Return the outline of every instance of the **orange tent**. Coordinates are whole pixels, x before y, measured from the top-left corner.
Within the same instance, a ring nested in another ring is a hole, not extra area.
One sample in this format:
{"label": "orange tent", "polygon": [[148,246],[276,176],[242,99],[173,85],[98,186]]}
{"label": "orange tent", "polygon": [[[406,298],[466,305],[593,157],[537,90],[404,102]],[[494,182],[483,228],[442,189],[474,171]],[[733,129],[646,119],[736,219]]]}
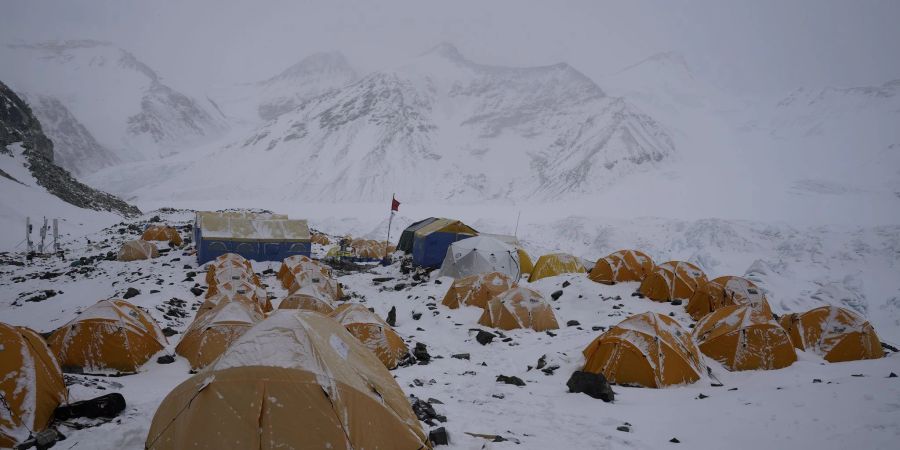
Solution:
{"label": "orange tent", "polygon": [[697,267],[691,263],[680,261],[668,261],[653,268],[640,285],[638,293],[654,301],[668,301],[677,299],[688,300],[698,288],[703,286],[707,281],[705,274]]}
{"label": "orange tent", "polygon": [[67,391],[61,370],[42,337],[28,328],[11,326],[0,322],[0,401],[0,448],[11,448],[29,438],[32,433],[44,430],[52,419],[55,408],[67,400]]}
{"label": "orange tent", "polygon": [[213,272],[207,274],[207,283],[210,288],[229,281],[241,281],[260,286],[261,284],[259,277],[254,273],[242,267],[230,267],[226,266],[218,269],[213,268],[209,269]]}
{"label": "orange tent", "polygon": [[636,250],[620,250],[598,260],[587,277],[593,281],[605,284],[614,284],[619,282],[642,281],[653,268],[654,264],[651,258],[644,253]]}
{"label": "orange tent", "polygon": [[582,263],[574,256],[564,253],[555,253],[551,254],[543,255],[535,262],[529,277],[529,282],[533,282],[542,278],[554,276],[566,273],[584,273],[586,271]]}
{"label": "orange tent", "polygon": [[216,308],[219,304],[233,302],[239,302],[249,307],[258,313],[264,316],[263,305],[254,297],[252,298],[246,294],[228,293],[221,292],[214,295],[207,297],[198,309],[195,318],[196,321],[199,317]]}
{"label": "orange tent", "polygon": [[703,353],[724,365],[728,370],[737,371],[744,370],[777,369],[789,366],[797,359],[796,354],[786,331],[765,311],[748,306],[732,305],[720,308],[701,319],[696,326],[693,333],[694,339]]}
{"label": "orange tent", "polygon": [[252,263],[241,255],[234,253],[225,253],[209,263],[209,265],[217,268],[229,265],[240,265],[245,267],[248,271],[253,272]]}
{"label": "orange tent", "polygon": [[365,346],[371,350],[388,369],[393,369],[408,355],[409,349],[398,333],[389,325],[377,315],[359,303],[345,303],[336,308],[330,316],[342,325]]}
{"label": "orange tent", "polygon": [[281,282],[284,288],[288,289],[293,281],[294,275],[300,272],[308,272],[311,274],[319,274],[331,278],[332,274],[331,269],[327,266],[306,256],[300,255],[295,255],[284,259],[276,275]]}
{"label": "orange tent", "polygon": [[123,243],[118,253],[117,258],[120,261],[126,261],[124,262],[148,259],[159,257],[159,253],[157,247],[152,243],[142,240],[131,240]]}
{"label": "orange tent", "polygon": [[763,293],[755,284],[745,278],[734,276],[721,276],[696,289],[685,308],[694,320],[698,320],[707,314],[724,306],[733,305],[745,305],[759,308],[771,315],[771,310]]}
{"label": "orange tent", "polygon": [[141,239],[147,241],[166,241],[174,245],[179,246],[183,243],[181,236],[175,228],[169,226],[155,225],[150,225],[143,233]]}
{"label": "orange tent", "polygon": [[303,289],[311,289],[318,292],[324,297],[330,300],[340,300],[344,295],[342,289],[339,283],[333,279],[320,273],[302,270],[292,274],[291,281],[288,288],[288,292],[292,294]]}
{"label": "orange tent", "polygon": [[800,314],[787,314],[782,317],[780,323],[788,332],[795,347],[804,350],[811,350],[820,355],[829,362],[836,362],[880,358],[884,356],[880,341],[873,327],[863,318],[853,311],[835,306],[822,306]]}
{"label": "orange tent", "polygon": [[311,243],[322,245],[329,245],[330,241],[328,237],[324,234],[316,233],[311,236]]}
{"label": "orange tent", "polygon": [[333,312],[334,308],[330,302],[324,298],[317,292],[313,290],[304,290],[302,289],[287,296],[278,304],[278,309],[296,309],[316,311],[327,315]]}
{"label": "orange tent", "polygon": [[124,300],[101,300],[85,310],[77,317],[52,333],[48,340],[50,348],[65,371],[101,372],[111,370],[121,372],[135,372],[153,355],[164,348],[167,339],[149,314]]}
{"label": "orange tent", "polygon": [[506,275],[498,272],[490,272],[486,273],[473,275],[455,280],[445,295],[442,304],[452,309],[458,308],[462,305],[467,306],[476,306],[484,308],[489,301],[508,289],[517,286],[516,282]]}
{"label": "orange tent", "polygon": [[556,318],[551,307],[538,292],[522,287],[514,287],[505,291],[488,302],[478,323],[485,326],[508,330],[520,328],[530,328],[536,331],[542,331],[559,328]]}
{"label": "orange tent", "polygon": [[693,383],[700,379],[704,371],[704,366],[699,351],[693,342],[689,333],[680,327],[676,321],[666,316],[650,312],[629,317],[600,335],[583,350],[586,361],[583,371],[603,374],[609,382],[618,384],[657,388],[673,385]]}
{"label": "orange tent", "polygon": [[185,333],[175,349],[176,353],[188,359],[192,370],[199,370],[211,363],[228,348],[230,344],[246,332],[251,326],[263,320],[264,316],[251,306],[239,301],[231,301],[220,303],[210,311],[202,315],[198,315]]}
{"label": "orange tent", "polygon": [[240,295],[245,296],[258,304],[263,312],[268,312],[272,310],[271,304],[268,298],[268,294],[264,288],[250,282],[242,280],[229,280],[222,283],[210,285],[206,293],[206,298],[210,298],[222,293],[231,296]]}
{"label": "orange tent", "polygon": [[273,449],[279,448],[348,450],[367,449],[421,450],[432,447],[406,396],[375,355],[335,321],[318,313],[306,311],[279,311],[249,330],[229,347],[212,365],[175,388],[161,403],[152,421],[145,444],[145,449],[236,448]]}

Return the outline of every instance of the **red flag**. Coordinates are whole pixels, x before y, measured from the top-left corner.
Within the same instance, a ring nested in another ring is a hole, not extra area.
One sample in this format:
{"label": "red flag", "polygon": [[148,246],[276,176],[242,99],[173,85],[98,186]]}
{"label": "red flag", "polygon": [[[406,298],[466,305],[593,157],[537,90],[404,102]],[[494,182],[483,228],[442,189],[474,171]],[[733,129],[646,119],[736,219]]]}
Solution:
{"label": "red flag", "polygon": [[391,210],[394,211],[399,211],[400,202],[395,199],[397,198],[392,197],[392,201]]}

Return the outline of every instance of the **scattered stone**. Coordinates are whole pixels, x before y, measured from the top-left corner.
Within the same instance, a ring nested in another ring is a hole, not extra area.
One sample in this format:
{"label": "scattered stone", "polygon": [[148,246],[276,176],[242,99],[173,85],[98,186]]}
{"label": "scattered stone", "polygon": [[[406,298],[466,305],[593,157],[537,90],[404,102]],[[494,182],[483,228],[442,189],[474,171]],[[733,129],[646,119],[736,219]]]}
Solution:
{"label": "scattered stone", "polygon": [[263,270],[262,274],[266,275],[270,275],[275,273],[275,270],[271,268],[270,268]]}
{"label": "scattered stone", "polygon": [[54,418],[61,420],[67,420],[79,417],[96,418],[100,417],[111,418],[115,417],[126,408],[126,403],[124,397],[118,393],[111,393],[93,399],[75,402],[58,407],[54,412]]}
{"label": "scattered stone", "polygon": [[170,355],[164,355],[157,358],[157,363],[160,364],[170,364],[174,362],[175,360],[174,356]]}
{"label": "scattered stone", "polygon": [[428,397],[427,402],[430,404],[444,404],[443,402],[437,399]]}
{"label": "scattered stone", "polygon": [[394,290],[396,291],[400,291],[407,287],[405,283],[399,283],[394,286]]}
{"label": "scattered stone", "polygon": [[435,446],[440,445],[449,445],[449,435],[444,427],[440,427],[435,429],[434,429],[429,432],[429,439]]}
{"label": "scattered stone", "polygon": [[888,375],[887,379],[888,378],[896,378],[899,376],[896,373],[892,372]]}
{"label": "scattered stone", "polygon": [[603,326],[592,326],[592,331],[598,331],[605,330],[605,327]]}
{"label": "scattered stone", "polygon": [[395,279],[392,277],[376,277],[378,278],[373,278],[372,280],[374,284],[378,284],[388,281]]}
{"label": "scattered stone", "polygon": [[562,288],[565,288],[570,286],[571,285],[570,281],[566,280],[562,283]]}
{"label": "scattered stone", "polygon": [[386,320],[386,321],[391,327],[395,327],[396,325],[396,308],[397,307],[393,306],[392,307],[388,313]]}
{"label": "scattered stone", "polygon": [[704,399],[710,397],[706,395],[702,393],[701,393],[695,398],[700,399]]}
{"label": "scattered stone", "polygon": [[549,336],[554,337],[558,336],[556,334],[548,330],[544,332]]}
{"label": "scattered stone", "polygon": [[555,301],[559,299],[562,296],[563,292],[562,290],[558,290],[556,291],[555,291],[550,295],[553,300]]}
{"label": "scattered stone", "polygon": [[851,374],[852,377],[863,377],[866,375],[862,374]]}
{"label": "scattered stone", "polygon": [[728,391],[736,391],[739,389],[736,387],[732,388],[729,388]]}
{"label": "scattered stone", "polygon": [[595,399],[599,399],[605,402],[613,402],[615,398],[615,394],[608,382],[605,376],[601,373],[594,373],[581,371],[577,371],[572,374],[566,385],[571,393],[584,393]]}
{"label": "scattered stone", "polygon": [[123,295],[123,299],[129,299],[138,295],[140,295],[140,291],[138,289],[131,287],[129,287]]}
{"label": "scattered stone", "polygon": [[822,381],[821,379],[817,379],[817,378],[812,380],[812,383],[821,383]]}
{"label": "scattered stone", "polygon": [[671,443],[680,443],[680,439],[679,441],[676,437],[674,437],[668,441]]}
{"label": "scattered stone", "polygon": [[498,375],[495,381],[518,386],[525,386],[525,382],[521,379],[515,376]]}
{"label": "scattered stone", "polygon": [[681,299],[676,299],[671,301],[671,305],[676,306],[682,305],[682,303],[683,303]]}
{"label": "scattered stone", "polygon": [[165,337],[170,337],[175,335],[179,333],[178,332],[172,328],[167,326],[168,327],[163,328],[162,331]]}
{"label": "scattered stone", "polygon": [[539,370],[544,368],[546,365],[546,353],[539,358],[535,368]]}
{"label": "scattered stone", "polygon": [[458,354],[454,354],[450,356],[453,358],[458,359],[470,360],[470,354],[468,353],[462,353]]}
{"label": "scattered stone", "polygon": [[505,397],[505,395],[501,393],[497,393],[499,394],[492,394],[492,397],[495,398],[500,399],[504,399]]}
{"label": "scattered stone", "polygon": [[413,311],[411,315],[414,320],[418,320],[421,318],[422,314],[421,312],[417,312]]}
{"label": "scattered stone", "polygon": [[[193,278],[197,276],[197,273],[194,271],[189,271],[186,273],[186,277]],[[186,268],[190,268],[190,266],[186,266]]]}
{"label": "scattered stone", "polygon": [[419,364],[423,364],[428,362],[431,358],[427,350],[427,346],[421,342],[417,342],[412,352],[413,356],[420,361]]}
{"label": "scattered stone", "polygon": [[630,432],[630,427],[623,425],[622,426],[618,426],[616,429],[619,431],[626,432]]}
{"label": "scattered stone", "polygon": [[439,279],[435,279],[434,282],[434,283],[438,285],[442,284],[442,283]]}
{"label": "scattered stone", "polygon": [[495,336],[494,334],[480,329],[476,335],[476,341],[482,345],[486,345],[489,343],[491,343]]}
{"label": "scattered stone", "polygon": [[204,292],[201,288],[197,287],[192,287],[190,290],[190,291],[193,295],[198,296],[202,295]]}
{"label": "scattered stone", "polygon": [[556,364],[548,366],[540,370],[544,373],[544,374],[549,376],[554,374],[555,370],[559,369],[561,367],[560,366]]}
{"label": "scattered stone", "polygon": [[567,321],[567,326],[571,327],[574,326],[579,326],[580,324],[581,323],[576,320],[571,320]]}

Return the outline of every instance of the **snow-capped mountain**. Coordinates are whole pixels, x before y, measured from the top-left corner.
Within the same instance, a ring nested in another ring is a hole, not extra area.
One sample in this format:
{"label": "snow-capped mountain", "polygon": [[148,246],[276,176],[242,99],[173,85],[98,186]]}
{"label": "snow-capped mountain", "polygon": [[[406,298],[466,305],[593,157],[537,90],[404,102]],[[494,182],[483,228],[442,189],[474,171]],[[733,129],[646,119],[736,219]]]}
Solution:
{"label": "snow-capped mountain", "polygon": [[[177,182],[204,192],[213,188],[222,196],[257,195],[261,192],[284,199],[372,200],[394,191],[408,199],[442,199],[454,201],[489,199],[542,199],[589,194],[634,171],[652,167],[675,154],[674,144],[665,130],[652,118],[618,98],[608,96],[594,82],[567,64],[525,68],[509,68],[476,64],[464,58],[454,47],[444,44],[396,69],[374,72],[356,82],[301,102],[297,108],[261,126],[249,137],[197,162],[197,166],[224,176],[206,180],[187,179]],[[105,185],[116,192],[141,195],[133,187]],[[114,181],[98,175],[98,184]]]}
{"label": "snow-capped mountain", "polygon": [[[64,158],[68,166],[81,174],[103,166],[107,148],[116,158],[126,161],[143,160],[168,155],[186,147],[219,136],[228,126],[211,101],[194,99],[165,84],[159,75],[129,52],[108,43],[84,40],[73,41],[10,45],[0,49],[0,75],[18,93],[37,99],[39,114],[50,119],[49,138],[62,143],[62,155],[78,155],[78,160],[70,163]],[[70,117],[82,126],[65,118],[68,125],[57,124],[53,117]],[[88,145],[92,139],[98,146]]]}

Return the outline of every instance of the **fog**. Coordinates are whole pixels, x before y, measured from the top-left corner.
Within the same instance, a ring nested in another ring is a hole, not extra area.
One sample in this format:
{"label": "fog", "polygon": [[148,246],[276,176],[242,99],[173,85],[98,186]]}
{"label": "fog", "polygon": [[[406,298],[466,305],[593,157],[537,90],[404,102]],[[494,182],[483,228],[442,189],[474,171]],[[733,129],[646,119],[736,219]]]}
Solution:
{"label": "fog", "polygon": [[193,90],[210,86],[264,79],[315,51],[340,50],[363,72],[389,66],[420,53],[440,42],[452,42],[473,61],[517,66],[547,64],[566,61],[595,79],[660,51],[680,51],[701,79],[736,93],[777,96],[799,86],[845,86],[877,84],[900,77],[900,29],[900,2],[815,0],[730,2],[712,0],[690,1],[556,1],[552,2],[484,1],[427,2],[419,1],[232,2],[222,1],[95,1],[61,2],[4,0],[0,20],[0,41],[6,43],[77,39],[95,39],[113,42],[130,51],[159,71],[171,85]]}

